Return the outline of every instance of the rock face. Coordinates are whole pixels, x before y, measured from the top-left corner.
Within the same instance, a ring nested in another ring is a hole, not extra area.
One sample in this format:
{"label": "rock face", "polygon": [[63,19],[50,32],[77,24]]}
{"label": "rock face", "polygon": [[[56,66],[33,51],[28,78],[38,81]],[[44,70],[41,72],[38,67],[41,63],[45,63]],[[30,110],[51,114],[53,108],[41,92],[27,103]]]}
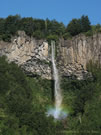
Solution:
{"label": "rock face", "polygon": [[0,43],[0,56],[5,55],[6,55],[9,61],[13,61],[23,68],[26,73],[30,75],[39,75],[43,77],[44,78],[51,79],[51,69],[49,65],[50,63],[49,51],[48,44],[46,41],[42,40],[37,40],[31,37],[31,38],[26,35],[25,32],[21,31],[19,31],[18,34],[18,36],[14,37],[11,39],[11,43],[7,43],[2,41]]}
{"label": "rock face", "polygon": [[[72,76],[70,75],[72,74],[78,78],[79,79],[83,79],[90,75],[86,70],[86,66],[89,62],[91,59],[93,63],[94,61],[94,63],[98,61],[101,65],[101,34],[99,33],[100,34],[96,34],[91,37],[85,37],[87,36],[80,34],[82,35],[78,35],[72,38],[72,40],[63,41],[65,40],[62,39],[61,41],[60,39],[58,52],[59,62],[60,66],[58,66],[62,69],[61,70],[63,73],[64,74],[68,76]],[[64,67],[61,68],[61,66],[62,66]]]}
{"label": "rock face", "polygon": [[[44,78],[51,79],[52,76],[51,61],[50,46],[47,41],[43,40],[36,40],[35,38],[29,37],[23,32],[19,31],[18,34],[18,36],[12,37],[11,42],[12,43],[3,42],[5,41],[0,41],[0,56],[5,55],[6,55],[9,61],[13,61],[23,68],[23,69],[27,74],[32,75],[39,75]],[[83,79],[90,75],[86,70],[86,66],[89,61],[91,60],[94,62],[98,61],[101,65],[101,34],[97,34],[92,36],[93,37],[87,37],[82,34],[72,38],[72,40],[66,40],[60,39],[58,43],[57,50],[57,64],[61,75],[69,77],[73,77],[79,79]]]}

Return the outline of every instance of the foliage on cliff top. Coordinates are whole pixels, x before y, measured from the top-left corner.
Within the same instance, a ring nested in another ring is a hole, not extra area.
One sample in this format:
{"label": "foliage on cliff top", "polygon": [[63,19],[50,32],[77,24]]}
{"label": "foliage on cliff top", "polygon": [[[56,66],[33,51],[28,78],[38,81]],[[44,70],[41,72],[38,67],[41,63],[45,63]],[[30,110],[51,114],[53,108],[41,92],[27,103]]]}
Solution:
{"label": "foliage on cliff top", "polygon": [[57,22],[56,20],[52,20],[46,19],[47,20],[39,19],[35,19],[31,17],[22,18],[18,15],[13,16],[11,15],[6,18],[0,18],[0,40],[8,41],[10,42],[12,36],[17,35],[17,31],[20,30],[25,31],[28,36],[32,36],[38,39],[44,39],[44,38],[48,40],[53,39],[57,41],[59,39],[57,38],[63,37],[65,39],[69,39],[73,36],[78,35],[76,34],[88,32],[88,36],[90,32],[101,32],[101,25],[91,26],[88,16],[84,16],[84,15],[79,19],[72,19],[68,25],[66,26],[61,22]]}
{"label": "foliage on cliff top", "polygon": [[74,19],[68,24],[67,28],[67,32],[68,32],[73,36],[74,36],[80,33],[86,32],[92,29],[91,28],[90,22],[88,16],[83,16],[79,19]]}

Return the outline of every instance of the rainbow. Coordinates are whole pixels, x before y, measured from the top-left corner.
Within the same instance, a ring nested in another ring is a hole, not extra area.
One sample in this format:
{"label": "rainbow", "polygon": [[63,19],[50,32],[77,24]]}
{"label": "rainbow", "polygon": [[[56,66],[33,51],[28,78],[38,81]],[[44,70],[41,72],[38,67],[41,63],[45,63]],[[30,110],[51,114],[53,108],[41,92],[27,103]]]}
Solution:
{"label": "rainbow", "polygon": [[49,117],[49,116],[53,116],[55,118],[53,119],[60,120],[65,119],[67,117],[69,113],[69,111],[63,107],[58,108],[51,106],[49,107],[48,107],[46,115]]}

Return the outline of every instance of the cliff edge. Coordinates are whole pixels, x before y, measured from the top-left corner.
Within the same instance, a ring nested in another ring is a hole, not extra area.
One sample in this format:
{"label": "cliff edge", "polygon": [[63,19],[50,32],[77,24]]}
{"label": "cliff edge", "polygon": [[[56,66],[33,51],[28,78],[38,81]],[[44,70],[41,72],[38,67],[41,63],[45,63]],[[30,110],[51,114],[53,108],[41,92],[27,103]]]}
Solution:
{"label": "cliff edge", "polygon": [[[38,40],[32,37],[28,37],[25,33],[24,31],[18,31],[18,36],[12,37],[11,42],[9,43],[2,41],[0,41],[0,56],[4,56],[3,55],[7,56],[8,60],[16,63],[20,66],[22,67],[22,68],[27,74],[32,75],[38,75],[42,76],[42,78],[50,79],[52,78],[51,63],[51,48],[47,41],[45,40]],[[90,76],[90,75],[87,71],[86,67],[87,63],[91,60],[94,62],[98,61],[101,65],[101,34],[99,33],[100,34],[96,34],[90,37],[86,37],[85,35],[81,34],[74,37],[70,40],[59,39],[59,41],[57,47],[57,63],[59,70],[60,74],[67,77],[73,77],[79,79],[84,79],[88,76]]]}

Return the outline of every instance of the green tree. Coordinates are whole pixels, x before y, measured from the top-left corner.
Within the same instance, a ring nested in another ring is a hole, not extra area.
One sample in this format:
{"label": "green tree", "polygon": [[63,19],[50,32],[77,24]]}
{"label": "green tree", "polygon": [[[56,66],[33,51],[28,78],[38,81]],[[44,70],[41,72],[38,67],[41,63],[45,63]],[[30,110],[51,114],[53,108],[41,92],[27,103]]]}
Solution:
{"label": "green tree", "polygon": [[18,26],[17,26],[21,18],[19,15],[16,15],[14,16],[11,15],[7,17],[5,21],[5,29],[6,33],[4,34],[9,34],[14,35],[16,32],[18,28]]}
{"label": "green tree", "polygon": [[81,30],[82,32],[86,32],[90,30],[91,30],[91,24],[89,20],[88,16],[85,16],[83,15],[80,20],[81,24]]}
{"label": "green tree", "polygon": [[68,32],[73,36],[74,36],[80,33],[81,32],[82,32],[81,28],[80,19],[73,19],[68,25],[66,31]]}
{"label": "green tree", "polygon": [[91,31],[91,27],[90,22],[88,16],[84,16],[84,15],[79,19],[72,19],[72,21],[70,21],[70,22],[67,26],[66,32],[67,31],[68,32],[73,36],[74,36],[80,33],[89,31],[90,29]]}
{"label": "green tree", "polygon": [[4,25],[5,27],[5,19],[1,18],[0,19],[0,36],[3,36],[1,35],[5,33]]}

